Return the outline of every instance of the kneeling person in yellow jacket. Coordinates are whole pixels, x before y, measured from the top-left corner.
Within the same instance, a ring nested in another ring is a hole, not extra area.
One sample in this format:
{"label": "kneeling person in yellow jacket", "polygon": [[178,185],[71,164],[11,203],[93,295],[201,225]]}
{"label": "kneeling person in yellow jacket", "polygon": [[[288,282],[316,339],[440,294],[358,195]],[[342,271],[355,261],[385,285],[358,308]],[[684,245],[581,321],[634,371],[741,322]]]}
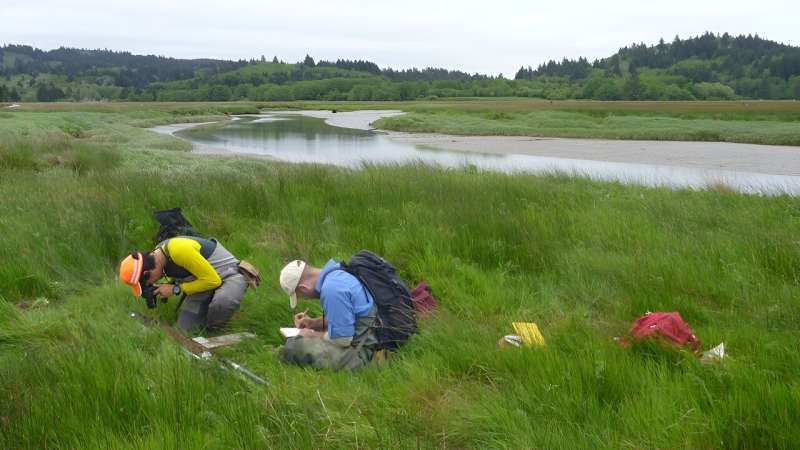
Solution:
{"label": "kneeling person in yellow jacket", "polygon": [[247,281],[238,268],[240,261],[216,241],[193,237],[180,236],[163,241],[150,253],[133,252],[123,260],[120,266],[120,279],[131,287],[134,295],[141,296],[143,288],[154,285],[158,280],[165,276],[175,280],[173,284],[163,284],[155,285],[155,293],[158,297],[167,298],[172,295],[186,295],[177,323],[178,327],[189,332],[203,328],[216,329],[223,327],[237,310],[247,287]]}

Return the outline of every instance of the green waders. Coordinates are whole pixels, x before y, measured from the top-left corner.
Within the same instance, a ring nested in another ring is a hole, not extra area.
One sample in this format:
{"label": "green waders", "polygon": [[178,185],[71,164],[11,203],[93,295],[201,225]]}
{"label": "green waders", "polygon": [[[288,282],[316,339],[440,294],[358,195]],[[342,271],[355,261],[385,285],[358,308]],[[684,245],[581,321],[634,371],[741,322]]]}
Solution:
{"label": "green waders", "polygon": [[378,310],[374,306],[367,316],[357,318],[355,325],[355,335],[349,347],[344,347],[326,339],[297,336],[288,339],[281,351],[280,356],[281,361],[286,363],[311,366],[318,369],[344,370],[355,370],[367,366],[371,361],[377,341],[373,327]]}

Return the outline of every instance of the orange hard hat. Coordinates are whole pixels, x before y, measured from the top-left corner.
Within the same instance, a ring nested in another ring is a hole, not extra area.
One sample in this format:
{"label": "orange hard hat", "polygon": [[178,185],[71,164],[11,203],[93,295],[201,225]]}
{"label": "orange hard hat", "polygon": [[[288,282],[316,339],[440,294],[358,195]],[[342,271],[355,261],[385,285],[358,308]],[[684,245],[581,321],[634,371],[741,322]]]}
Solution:
{"label": "orange hard hat", "polygon": [[138,297],[142,295],[142,287],[140,282],[140,278],[143,270],[144,259],[141,253],[136,252],[131,254],[121,261],[119,271],[119,275],[122,282],[131,287],[133,294]]}

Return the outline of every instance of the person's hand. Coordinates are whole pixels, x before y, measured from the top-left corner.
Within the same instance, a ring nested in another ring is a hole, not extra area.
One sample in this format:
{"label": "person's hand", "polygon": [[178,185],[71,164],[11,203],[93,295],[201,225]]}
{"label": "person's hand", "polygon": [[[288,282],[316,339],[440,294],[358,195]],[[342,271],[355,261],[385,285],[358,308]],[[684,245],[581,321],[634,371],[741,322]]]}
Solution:
{"label": "person's hand", "polygon": [[298,335],[304,337],[317,337],[318,333],[318,332],[315,331],[308,328],[303,328],[299,330]]}
{"label": "person's hand", "polygon": [[310,329],[312,328],[313,320],[315,320],[311,318],[306,316],[297,322],[296,327],[302,329]]}
{"label": "person's hand", "polygon": [[295,327],[301,329],[310,328],[313,319],[306,315],[307,309],[306,312],[299,313],[294,315],[294,321]]}
{"label": "person's hand", "polygon": [[169,298],[173,293],[173,284],[161,284],[156,286],[154,291],[155,295],[161,298]]}

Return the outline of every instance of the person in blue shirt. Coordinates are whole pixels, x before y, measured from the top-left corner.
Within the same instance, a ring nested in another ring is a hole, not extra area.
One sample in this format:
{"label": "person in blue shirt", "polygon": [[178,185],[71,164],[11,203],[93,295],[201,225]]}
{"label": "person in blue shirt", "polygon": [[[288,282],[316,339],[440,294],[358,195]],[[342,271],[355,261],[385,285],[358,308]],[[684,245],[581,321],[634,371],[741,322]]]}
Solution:
{"label": "person in blue shirt", "polygon": [[321,269],[296,259],[285,266],[280,275],[280,285],[289,296],[291,309],[296,309],[298,296],[305,298],[319,298],[324,315],[315,319],[303,313],[294,314],[294,324],[299,330],[298,336],[288,338],[280,354],[281,360],[287,363],[312,366],[316,368],[337,370],[344,369],[354,370],[368,365],[372,358],[377,342],[374,330],[377,312],[372,295],[357,278],[342,269],[338,262],[330,259]]}

